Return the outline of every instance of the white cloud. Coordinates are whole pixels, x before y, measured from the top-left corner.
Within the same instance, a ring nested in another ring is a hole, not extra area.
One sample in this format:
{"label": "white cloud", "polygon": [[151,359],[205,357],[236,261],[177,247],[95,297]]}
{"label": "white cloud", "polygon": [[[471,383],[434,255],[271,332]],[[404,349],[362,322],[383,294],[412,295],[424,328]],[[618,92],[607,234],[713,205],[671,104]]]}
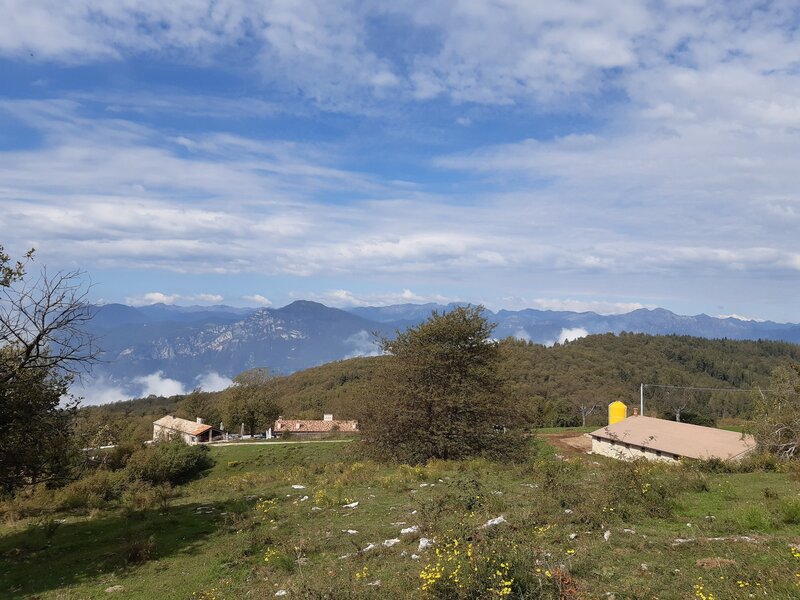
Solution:
{"label": "white cloud", "polygon": [[137,297],[125,297],[125,303],[131,306],[142,306],[160,303],[170,305],[175,303],[180,296],[176,294],[169,295],[159,292],[149,292]]}
{"label": "white cloud", "polygon": [[726,314],[716,315],[716,318],[723,319],[733,319],[742,321],[759,322],[765,322],[765,320],[760,318],[748,317],[740,315],[733,313],[735,314]]}
{"label": "white cloud", "polygon": [[303,297],[310,297],[329,306],[340,307],[386,306],[400,304],[414,304],[435,303],[446,304],[457,300],[438,294],[422,294],[416,293],[409,289],[404,289],[399,292],[380,292],[358,293],[342,289],[338,289],[315,294],[307,294]]}
{"label": "white cloud", "polygon": [[168,397],[176,395],[185,394],[186,390],[183,384],[179,381],[165,377],[162,371],[158,371],[149,375],[137,377],[132,380],[132,382],[141,386],[140,396],[145,397],[152,395]]}
{"label": "white cloud", "polygon": [[160,292],[149,292],[140,296],[126,297],[124,302],[132,307],[145,306],[160,303],[171,305],[177,302],[199,302],[205,304],[218,304],[224,300],[223,295],[203,293],[190,295],[172,294],[167,294]]}
{"label": "white cloud", "polygon": [[346,359],[363,356],[377,356],[383,353],[377,341],[372,334],[364,330],[359,332],[348,337],[345,341],[346,344],[353,346],[353,350],[344,357]]}
{"label": "white cloud", "polygon": [[558,339],[558,343],[562,344],[566,342],[575,340],[589,335],[588,331],[583,328],[563,328],[559,334]]}
{"label": "white cloud", "polygon": [[262,295],[258,294],[251,295],[246,295],[241,298],[249,302],[254,303],[260,306],[265,306],[267,307],[273,304],[268,298]]}
{"label": "white cloud", "polygon": [[[268,79],[271,88],[298,93],[305,101],[286,106],[259,98],[181,97],[156,93],[72,95],[49,101],[4,100],[1,106],[41,143],[0,153],[0,204],[13,226],[3,243],[22,248],[34,242],[43,260],[100,269],[159,269],[179,273],[325,276],[337,287],[368,276],[377,286],[400,285],[464,290],[463,281],[481,281],[485,289],[521,288],[525,281],[599,277],[606,284],[599,294],[636,295],[635,283],[620,291],[617,276],[646,279],[668,297],[675,276],[753,288],[752,276],[775,287],[763,296],[789,295],[773,282],[790,280],[800,269],[796,230],[800,224],[800,174],[794,157],[800,154],[800,80],[795,63],[800,50],[793,14],[780,3],[672,2],[568,2],[416,0],[386,7],[352,2],[247,3],[234,0],[87,4],[86,0],[7,0],[0,28],[0,54],[29,62],[123,61],[144,54],[155,62],[163,56],[209,67],[240,60]],[[186,116],[252,118],[315,105],[353,113],[391,115],[393,126],[409,103],[428,108],[432,97],[453,108],[446,122],[483,124],[481,114],[502,118],[558,112],[574,115],[577,125],[559,123],[556,137],[535,137],[538,127],[523,123],[499,144],[441,156],[433,164],[458,181],[452,188],[379,179],[348,168],[359,151],[346,143],[313,144],[182,129],[177,119],[167,133],[135,121],[142,113],[166,118],[185,107]],[[382,302],[354,294],[337,299],[344,305]],[[563,288],[579,295],[599,280]],[[383,17],[393,25],[393,36],[373,24]],[[502,291],[531,297],[530,288]],[[51,77],[48,97],[60,98]],[[557,295],[558,284],[536,294]],[[585,306],[600,313],[622,309]]]}
{"label": "white cloud", "polygon": [[75,395],[83,398],[82,404],[87,405],[97,405],[120,401],[129,399],[131,396],[121,385],[106,378],[85,378],[75,383],[70,391]]}
{"label": "white cloud", "polygon": [[516,338],[516,339],[528,342],[532,341],[532,338],[528,332],[523,328],[519,327],[512,337]]}
{"label": "white cloud", "polygon": [[198,387],[207,392],[214,392],[223,390],[231,386],[233,384],[233,380],[214,371],[209,371],[209,372],[198,376],[194,379],[198,382]]}
{"label": "white cloud", "polygon": [[563,311],[586,312],[594,312],[605,315],[624,314],[636,310],[644,308],[655,308],[655,305],[644,304],[636,302],[617,302],[586,300],[564,299],[536,299],[531,302],[531,307],[544,310]]}

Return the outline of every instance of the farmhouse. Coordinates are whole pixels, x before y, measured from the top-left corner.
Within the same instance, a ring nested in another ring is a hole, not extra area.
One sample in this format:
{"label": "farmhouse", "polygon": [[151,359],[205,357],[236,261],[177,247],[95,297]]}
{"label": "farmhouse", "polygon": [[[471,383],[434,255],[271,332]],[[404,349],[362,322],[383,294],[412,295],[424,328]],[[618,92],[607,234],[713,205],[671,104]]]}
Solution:
{"label": "farmhouse", "polygon": [[153,423],[153,442],[157,441],[180,437],[188,444],[194,444],[202,442],[211,442],[214,438],[222,435],[222,431],[214,428],[210,425],[204,424],[203,419],[198,417],[196,421],[193,421],[168,415],[161,418]]}
{"label": "farmhouse", "polygon": [[[649,417],[641,416],[635,408],[633,416],[617,420],[612,416],[608,425],[589,434],[592,440],[592,453],[603,455],[618,459],[629,460],[637,458],[674,462],[681,458],[706,459],[738,460],[755,449],[755,441],[751,436],[729,431]],[[620,410],[618,406],[610,409],[610,413]]]}
{"label": "farmhouse", "polygon": [[358,420],[335,420],[332,414],[325,414],[322,420],[288,420],[281,417],[275,422],[273,431],[275,435],[295,434],[310,437],[321,437],[333,433],[352,433],[358,431]]}

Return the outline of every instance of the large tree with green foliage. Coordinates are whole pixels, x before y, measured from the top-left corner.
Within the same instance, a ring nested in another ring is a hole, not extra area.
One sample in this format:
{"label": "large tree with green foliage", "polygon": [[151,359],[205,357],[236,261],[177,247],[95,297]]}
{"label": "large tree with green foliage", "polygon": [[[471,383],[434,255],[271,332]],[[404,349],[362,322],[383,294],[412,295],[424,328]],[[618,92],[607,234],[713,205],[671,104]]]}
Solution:
{"label": "large tree with green foliage", "polygon": [[227,416],[226,428],[231,431],[236,431],[239,424],[244,424],[246,431],[251,435],[259,431],[264,431],[272,426],[280,411],[275,399],[275,392],[272,378],[267,368],[256,368],[241,373],[233,378],[233,385],[227,391],[226,408],[225,412]]}
{"label": "large tree with green foliage", "polygon": [[80,272],[57,273],[49,276],[45,270],[31,281],[25,277],[25,266],[32,257],[32,252],[27,253],[24,261],[13,263],[0,245],[0,488],[8,494],[28,485],[57,482],[67,477],[72,426],[71,416],[77,404],[75,400],[65,400],[73,376],[93,361],[96,355],[93,338],[85,333],[83,326],[91,316],[91,309],[86,300],[86,288]]}
{"label": "large tree with green foliage", "polygon": [[517,457],[524,442],[519,435],[503,429],[515,426],[511,408],[506,401],[498,371],[499,352],[496,342],[490,338],[493,326],[482,315],[482,307],[460,307],[442,314],[436,312],[424,323],[400,333],[393,339],[382,339],[383,349],[388,355],[362,424],[364,439],[378,456],[417,464],[432,458],[457,459],[476,456]]}

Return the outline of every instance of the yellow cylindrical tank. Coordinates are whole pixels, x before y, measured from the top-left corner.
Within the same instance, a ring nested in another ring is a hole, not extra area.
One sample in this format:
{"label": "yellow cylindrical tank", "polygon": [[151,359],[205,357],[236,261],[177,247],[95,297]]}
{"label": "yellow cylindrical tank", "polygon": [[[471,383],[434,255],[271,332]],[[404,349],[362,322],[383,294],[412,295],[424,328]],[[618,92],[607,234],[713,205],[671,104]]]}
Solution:
{"label": "yellow cylindrical tank", "polygon": [[608,405],[610,406],[608,407],[609,417],[609,426],[614,424],[626,418],[627,418],[627,407],[622,401],[616,401]]}

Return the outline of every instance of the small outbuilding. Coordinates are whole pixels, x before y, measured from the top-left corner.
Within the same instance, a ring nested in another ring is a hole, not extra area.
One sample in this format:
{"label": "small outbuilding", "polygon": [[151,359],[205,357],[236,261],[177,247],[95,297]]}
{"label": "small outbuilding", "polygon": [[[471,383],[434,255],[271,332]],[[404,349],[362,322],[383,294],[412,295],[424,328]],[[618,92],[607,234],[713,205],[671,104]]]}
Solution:
{"label": "small outbuilding", "polygon": [[161,418],[153,423],[153,442],[161,441],[178,437],[182,438],[187,444],[195,444],[205,442],[209,442],[224,435],[222,431],[204,423],[202,418],[198,418],[194,421],[168,415]]}
{"label": "small outbuilding", "polygon": [[273,430],[274,435],[279,436],[288,434],[299,435],[306,437],[324,437],[331,434],[338,433],[357,433],[359,430],[359,425],[357,420],[335,420],[332,414],[325,414],[322,420],[301,420],[285,419],[281,416],[275,422]]}
{"label": "small outbuilding", "polygon": [[739,460],[755,449],[756,445],[752,436],[730,431],[638,415],[636,410],[633,415],[608,425],[589,434],[592,440],[592,453],[624,460],[640,458],[672,462],[682,458],[703,459]]}

